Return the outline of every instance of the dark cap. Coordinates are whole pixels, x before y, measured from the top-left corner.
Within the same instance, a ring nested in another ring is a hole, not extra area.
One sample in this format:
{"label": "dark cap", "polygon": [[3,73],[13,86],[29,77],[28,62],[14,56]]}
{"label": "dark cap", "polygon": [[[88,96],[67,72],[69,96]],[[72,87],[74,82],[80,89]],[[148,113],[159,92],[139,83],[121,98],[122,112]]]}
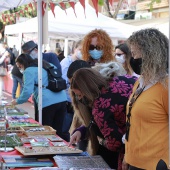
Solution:
{"label": "dark cap", "polygon": [[22,49],[24,52],[28,52],[33,50],[33,49],[37,47],[37,44],[33,41],[30,41],[26,42],[26,43],[22,45]]}
{"label": "dark cap", "polygon": [[70,80],[72,78],[74,73],[78,70],[82,68],[90,68],[91,67],[89,63],[83,60],[77,60],[73,62],[72,62],[69,67],[67,72],[67,76]]}

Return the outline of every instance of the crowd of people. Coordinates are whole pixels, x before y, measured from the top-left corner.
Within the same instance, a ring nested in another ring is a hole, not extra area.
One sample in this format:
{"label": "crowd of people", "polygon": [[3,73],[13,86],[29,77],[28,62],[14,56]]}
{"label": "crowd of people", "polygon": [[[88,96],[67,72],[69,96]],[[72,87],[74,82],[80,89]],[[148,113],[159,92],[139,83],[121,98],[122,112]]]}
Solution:
{"label": "crowd of people", "polygon": [[[52,66],[62,72],[62,76],[66,81],[67,89],[58,92],[54,92],[47,88],[48,84],[48,75],[46,70],[42,68],[42,124],[51,126],[55,129],[58,135],[67,141],[69,146],[76,145],[81,149],[87,151],[91,155],[101,155],[110,168],[118,170],[154,170],[158,169],[163,170],[163,166],[167,169],[169,157],[168,134],[169,119],[168,108],[168,81],[169,41],[167,37],[157,29],[148,28],[135,32],[123,43],[114,46],[110,37],[104,30],[100,29],[91,30],[83,39],[78,41],[73,44],[72,53],[65,57],[57,57],[56,53],[49,52],[43,53],[43,66]],[[31,40],[22,45],[22,54],[18,55],[11,53],[5,46],[0,47],[0,64],[2,65],[6,58],[11,58],[12,54],[14,59],[12,73],[13,81],[12,100],[11,104],[16,105],[26,102],[32,94],[34,103],[35,113],[35,120],[39,121],[38,114],[38,100],[39,102],[38,83],[38,45]],[[19,82],[21,88],[19,98],[16,97],[16,89]],[[58,55],[64,51],[57,50]]]}

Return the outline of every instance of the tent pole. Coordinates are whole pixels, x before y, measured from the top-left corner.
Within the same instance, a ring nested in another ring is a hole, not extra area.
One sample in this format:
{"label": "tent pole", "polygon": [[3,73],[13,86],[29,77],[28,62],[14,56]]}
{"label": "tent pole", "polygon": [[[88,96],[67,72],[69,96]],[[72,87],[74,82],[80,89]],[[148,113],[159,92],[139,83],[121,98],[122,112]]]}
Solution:
{"label": "tent pole", "polygon": [[37,11],[38,27],[38,97],[39,95],[38,101],[39,99],[38,104],[38,109],[39,119],[39,123],[42,124],[42,0],[38,0],[37,3]]}
{"label": "tent pole", "polygon": [[67,57],[68,55],[68,38],[65,38],[64,47],[64,56]]}

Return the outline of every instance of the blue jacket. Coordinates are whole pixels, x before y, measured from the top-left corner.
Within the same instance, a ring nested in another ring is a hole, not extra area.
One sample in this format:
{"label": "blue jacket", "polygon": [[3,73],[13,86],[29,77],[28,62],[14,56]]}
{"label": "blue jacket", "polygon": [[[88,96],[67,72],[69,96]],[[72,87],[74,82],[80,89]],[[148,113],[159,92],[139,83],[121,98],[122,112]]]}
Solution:
{"label": "blue jacket", "polygon": [[[29,67],[25,69],[23,73],[23,79],[24,85],[22,91],[22,92],[17,100],[16,100],[18,104],[21,104],[28,101],[29,97],[33,94],[37,104],[38,104],[38,87],[34,85],[37,84],[38,84],[38,67]],[[44,88],[42,88],[42,108],[49,106],[53,104],[59,103],[65,101],[67,101],[67,97],[66,96],[65,90],[58,92],[53,92],[48,89]],[[42,84],[45,88],[48,84],[48,78],[47,71],[44,69],[42,69]]]}

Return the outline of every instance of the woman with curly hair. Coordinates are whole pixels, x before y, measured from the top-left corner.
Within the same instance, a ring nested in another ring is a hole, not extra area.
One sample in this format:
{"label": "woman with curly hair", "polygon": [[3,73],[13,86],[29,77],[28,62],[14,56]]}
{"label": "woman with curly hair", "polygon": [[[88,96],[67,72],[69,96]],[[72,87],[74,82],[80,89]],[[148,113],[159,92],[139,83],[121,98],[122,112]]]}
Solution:
{"label": "woman with curly hair", "polygon": [[140,73],[141,75],[138,81],[135,83],[132,94],[128,102],[127,107],[127,117],[126,124],[127,122],[126,140],[125,147],[126,145],[125,156],[124,161],[122,166],[123,170],[153,170],[158,169],[162,170],[167,169],[168,161],[169,156],[168,155],[169,148],[168,143],[169,143],[168,134],[169,117],[168,108],[168,77],[169,41],[167,37],[162,33],[156,29],[150,29],[145,29],[134,33],[129,38],[127,42],[131,50],[133,58],[134,71]]}
{"label": "woman with curly hair", "polygon": [[93,66],[96,64],[94,63],[103,63],[115,60],[114,53],[114,47],[111,39],[107,33],[104,30],[100,29],[95,29],[90,32],[84,37],[82,46],[82,50],[81,50],[83,57],[82,59],[88,62],[89,62],[90,65]]}

